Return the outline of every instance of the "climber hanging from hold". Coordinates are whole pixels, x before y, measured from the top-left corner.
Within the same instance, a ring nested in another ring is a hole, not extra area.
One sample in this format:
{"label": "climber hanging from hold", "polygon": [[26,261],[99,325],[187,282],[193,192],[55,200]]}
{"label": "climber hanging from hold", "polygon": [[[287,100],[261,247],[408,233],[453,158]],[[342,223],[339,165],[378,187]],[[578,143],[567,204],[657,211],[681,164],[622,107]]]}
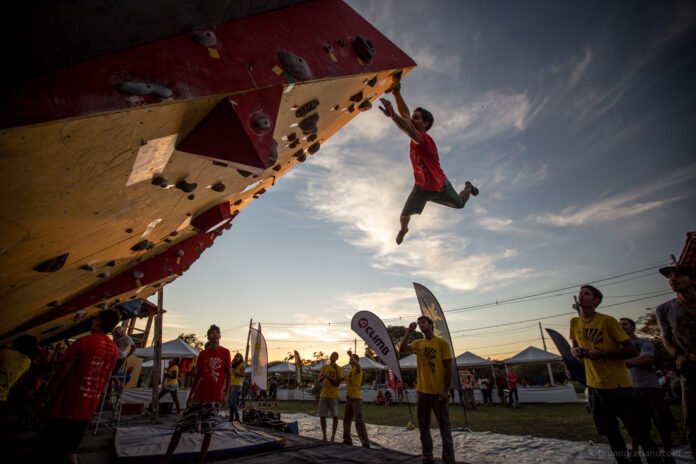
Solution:
{"label": "climber hanging from hold", "polygon": [[434,119],[431,113],[426,109],[419,107],[411,114],[400,92],[400,73],[395,73],[394,78],[394,83],[386,92],[393,93],[398,109],[397,115],[390,101],[385,99],[380,99],[383,106],[379,108],[385,115],[393,120],[399,129],[406,133],[411,138],[410,151],[410,157],[414,173],[415,184],[407,200],[401,213],[400,220],[401,227],[396,238],[396,243],[401,244],[407,232],[411,214],[421,214],[428,201],[459,209],[463,208],[469,199],[470,195],[477,196],[480,190],[467,181],[463,190],[457,193],[447,179],[440,165],[438,152],[434,140],[426,133],[433,125]]}

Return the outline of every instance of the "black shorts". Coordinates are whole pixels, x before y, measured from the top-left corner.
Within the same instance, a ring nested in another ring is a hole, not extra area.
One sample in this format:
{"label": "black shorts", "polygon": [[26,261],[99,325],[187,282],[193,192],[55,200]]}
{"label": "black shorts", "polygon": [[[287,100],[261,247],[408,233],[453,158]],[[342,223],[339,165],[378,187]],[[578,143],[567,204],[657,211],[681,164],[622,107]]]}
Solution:
{"label": "black shorts", "polygon": [[617,417],[621,419],[624,426],[631,436],[637,436],[634,432],[650,430],[650,417],[646,406],[639,403],[636,398],[633,388],[601,389],[590,387],[588,399],[593,418],[599,435],[606,435],[613,431],[618,429]]}
{"label": "black shorts", "polygon": [[677,428],[676,422],[671,412],[667,403],[664,398],[664,391],[660,388],[634,388],[634,390],[637,400],[648,409],[650,415],[657,429],[663,431],[676,432]]}
{"label": "black shorts", "polygon": [[428,201],[440,204],[446,206],[458,209],[464,207],[464,201],[454,189],[448,180],[443,186],[443,190],[439,192],[426,190],[414,185],[401,213],[402,216],[410,216],[414,214],[421,214],[425,206]]}
{"label": "black shorts", "polygon": [[53,458],[57,456],[65,456],[75,453],[90,423],[90,420],[77,420],[53,417],[49,417],[40,431],[38,435],[39,447],[38,453],[42,455],[49,456]]}

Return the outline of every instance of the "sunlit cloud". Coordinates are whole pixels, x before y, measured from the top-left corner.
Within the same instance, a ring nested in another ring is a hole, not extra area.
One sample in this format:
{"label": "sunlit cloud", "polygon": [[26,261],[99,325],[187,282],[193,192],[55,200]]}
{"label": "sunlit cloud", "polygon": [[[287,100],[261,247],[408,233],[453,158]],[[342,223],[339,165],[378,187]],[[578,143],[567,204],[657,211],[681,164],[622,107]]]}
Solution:
{"label": "sunlit cloud", "polygon": [[[529,216],[532,221],[542,224],[560,227],[591,225],[634,217],[660,208],[668,204],[683,199],[674,193],[671,189],[681,184],[692,182],[696,177],[696,163],[685,168],[657,178],[654,182],[643,185],[627,192],[609,197],[585,206],[574,205],[566,208],[558,214],[548,213]],[[651,199],[647,197],[663,192],[662,198]]]}

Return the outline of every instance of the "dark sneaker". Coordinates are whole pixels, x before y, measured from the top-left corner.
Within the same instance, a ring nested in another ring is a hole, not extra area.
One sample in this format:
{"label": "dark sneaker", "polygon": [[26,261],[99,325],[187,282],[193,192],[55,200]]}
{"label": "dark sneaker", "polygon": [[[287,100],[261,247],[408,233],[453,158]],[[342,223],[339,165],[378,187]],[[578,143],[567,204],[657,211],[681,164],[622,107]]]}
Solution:
{"label": "dark sneaker", "polygon": [[474,196],[478,196],[480,190],[468,181],[466,181],[464,186],[471,187],[471,194]]}

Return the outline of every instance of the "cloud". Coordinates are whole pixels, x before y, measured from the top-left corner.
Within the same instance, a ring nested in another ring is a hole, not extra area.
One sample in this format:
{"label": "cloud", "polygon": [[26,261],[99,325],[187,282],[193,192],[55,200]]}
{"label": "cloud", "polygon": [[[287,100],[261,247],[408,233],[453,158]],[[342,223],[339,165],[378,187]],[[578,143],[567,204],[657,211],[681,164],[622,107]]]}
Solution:
{"label": "cloud", "polygon": [[[653,182],[639,187],[624,193],[607,198],[585,206],[572,205],[566,208],[558,214],[548,213],[530,216],[531,220],[540,224],[562,227],[592,225],[634,217],[662,207],[668,204],[683,199],[673,189],[682,184],[687,184],[686,189],[691,188],[690,184],[696,179],[696,163],[660,177]],[[661,193],[661,198],[648,198]]]}

